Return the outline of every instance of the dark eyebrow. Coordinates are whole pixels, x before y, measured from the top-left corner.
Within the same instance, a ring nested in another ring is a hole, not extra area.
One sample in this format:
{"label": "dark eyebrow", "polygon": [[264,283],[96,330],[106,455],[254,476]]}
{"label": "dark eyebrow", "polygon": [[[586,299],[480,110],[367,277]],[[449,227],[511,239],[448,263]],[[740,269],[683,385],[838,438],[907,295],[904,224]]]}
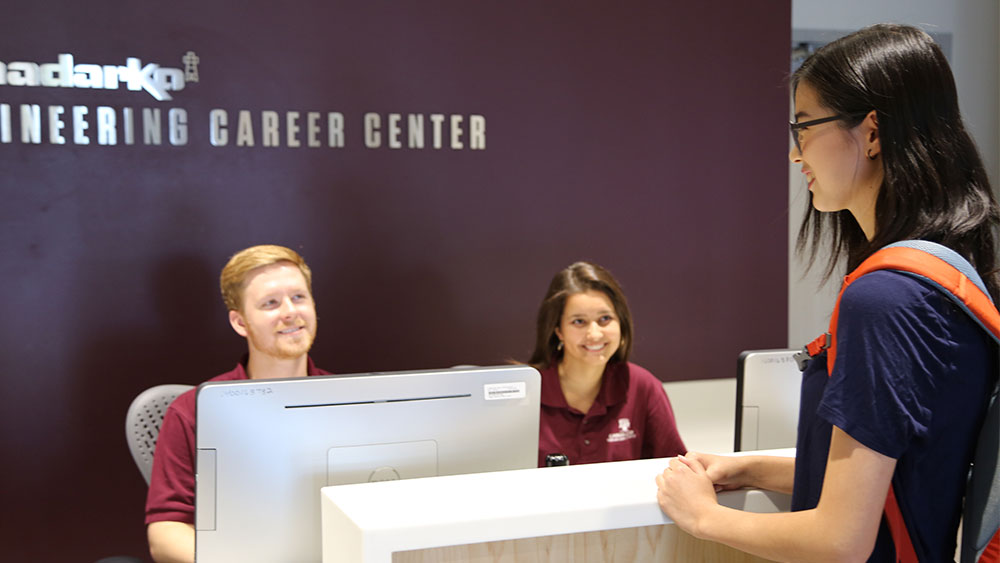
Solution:
{"label": "dark eyebrow", "polygon": [[794,114],[795,121],[797,122],[802,120],[802,118],[810,116],[809,115],[809,113],[805,111],[799,111]]}
{"label": "dark eyebrow", "polygon": [[[610,315],[616,314],[614,310],[608,309],[599,310],[594,312],[595,316]],[[571,318],[579,317],[581,318],[585,317],[589,314],[585,313],[579,313],[575,314],[567,314]]]}

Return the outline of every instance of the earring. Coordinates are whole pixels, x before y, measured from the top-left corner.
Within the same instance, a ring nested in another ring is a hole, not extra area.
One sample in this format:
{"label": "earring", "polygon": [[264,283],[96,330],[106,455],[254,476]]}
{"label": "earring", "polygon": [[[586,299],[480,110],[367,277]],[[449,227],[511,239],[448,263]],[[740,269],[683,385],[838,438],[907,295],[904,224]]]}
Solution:
{"label": "earring", "polygon": [[557,346],[557,351],[562,351],[563,347],[564,346],[563,341],[560,340]]}
{"label": "earring", "polygon": [[869,148],[867,154],[867,158],[870,160],[874,161],[878,156],[878,154],[873,154],[871,148]]}

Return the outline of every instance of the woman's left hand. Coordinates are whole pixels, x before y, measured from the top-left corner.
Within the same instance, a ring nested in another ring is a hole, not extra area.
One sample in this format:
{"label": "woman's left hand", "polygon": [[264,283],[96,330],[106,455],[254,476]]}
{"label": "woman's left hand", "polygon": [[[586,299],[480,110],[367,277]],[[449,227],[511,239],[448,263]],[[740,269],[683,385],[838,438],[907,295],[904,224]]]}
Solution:
{"label": "woman's left hand", "polygon": [[662,510],[678,525],[687,532],[699,538],[698,523],[713,507],[718,506],[715,489],[702,464],[696,459],[679,456],[670,461],[667,469],[655,478],[658,488],[657,499]]}

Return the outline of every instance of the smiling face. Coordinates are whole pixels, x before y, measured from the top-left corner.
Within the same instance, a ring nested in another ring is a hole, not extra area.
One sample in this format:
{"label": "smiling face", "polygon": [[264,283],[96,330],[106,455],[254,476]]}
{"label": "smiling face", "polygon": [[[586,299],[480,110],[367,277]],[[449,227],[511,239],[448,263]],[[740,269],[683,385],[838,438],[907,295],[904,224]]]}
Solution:
{"label": "smiling face", "polygon": [[248,278],[243,294],[242,311],[230,311],[230,321],[234,331],[247,338],[251,358],[258,354],[278,359],[296,359],[308,352],[315,337],[317,326],[315,306],[305,278],[298,267],[288,262],[279,262],[255,270]]}
{"label": "smiling face", "polygon": [[[817,210],[827,212],[847,210],[853,214],[867,234],[874,225],[874,210],[876,197],[883,178],[877,124],[873,111],[856,127],[845,129],[843,121],[831,121],[804,128],[799,131],[800,150],[793,147],[788,158],[794,163],[801,164],[811,192],[813,205]],[[795,92],[795,121],[802,122],[832,116],[835,112],[821,103],[816,92],[808,83],[801,82]]]}
{"label": "smiling face", "polygon": [[621,344],[621,329],[618,316],[609,297],[601,291],[587,290],[586,292],[573,294],[567,298],[559,325],[554,331],[564,346],[563,362],[572,365],[604,366],[614,355]]}

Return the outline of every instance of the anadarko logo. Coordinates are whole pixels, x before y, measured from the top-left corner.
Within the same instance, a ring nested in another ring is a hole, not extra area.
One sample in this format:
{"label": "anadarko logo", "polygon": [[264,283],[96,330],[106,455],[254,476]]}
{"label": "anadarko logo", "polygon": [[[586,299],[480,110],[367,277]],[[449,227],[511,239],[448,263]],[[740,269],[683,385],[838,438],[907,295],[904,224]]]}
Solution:
{"label": "anadarko logo", "polygon": [[117,90],[124,83],[127,89],[133,91],[144,90],[160,101],[168,101],[173,99],[169,92],[182,90],[185,86],[185,73],[181,69],[162,67],[152,62],[143,66],[139,58],[128,57],[124,66],[88,64],[74,64],[73,54],[58,54],[58,62],[41,64],[19,61],[6,63],[0,62],[0,85],[35,87],[85,88]]}
{"label": "anadarko logo", "polygon": [[[348,146],[353,138],[366,149],[409,150],[464,150],[481,151],[486,149],[486,116],[473,113],[370,111],[353,117],[338,111],[311,111],[212,107],[206,115],[190,115],[184,107],[136,107],[134,100],[122,101],[120,94],[97,106],[72,102],[78,94],[49,96],[45,104],[28,101],[7,104],[0,94],[0,147],[17,142],[26,145],[115,145],[187,146],[190,141],[203,142],[212,147],[313,149],[322,147],[340,149]],[[170,93],[185,89],[186,85],[199,82],[199,56],[192,50],[179,57],[183,68],[170,68],[151,63],[143,65],[139,58],[129,56],[122,65],[76,64],[72,53],[58,54],[54,63],[0,62],[0,86],[116,90],[145,91],[159,101],[173,100]]]}

